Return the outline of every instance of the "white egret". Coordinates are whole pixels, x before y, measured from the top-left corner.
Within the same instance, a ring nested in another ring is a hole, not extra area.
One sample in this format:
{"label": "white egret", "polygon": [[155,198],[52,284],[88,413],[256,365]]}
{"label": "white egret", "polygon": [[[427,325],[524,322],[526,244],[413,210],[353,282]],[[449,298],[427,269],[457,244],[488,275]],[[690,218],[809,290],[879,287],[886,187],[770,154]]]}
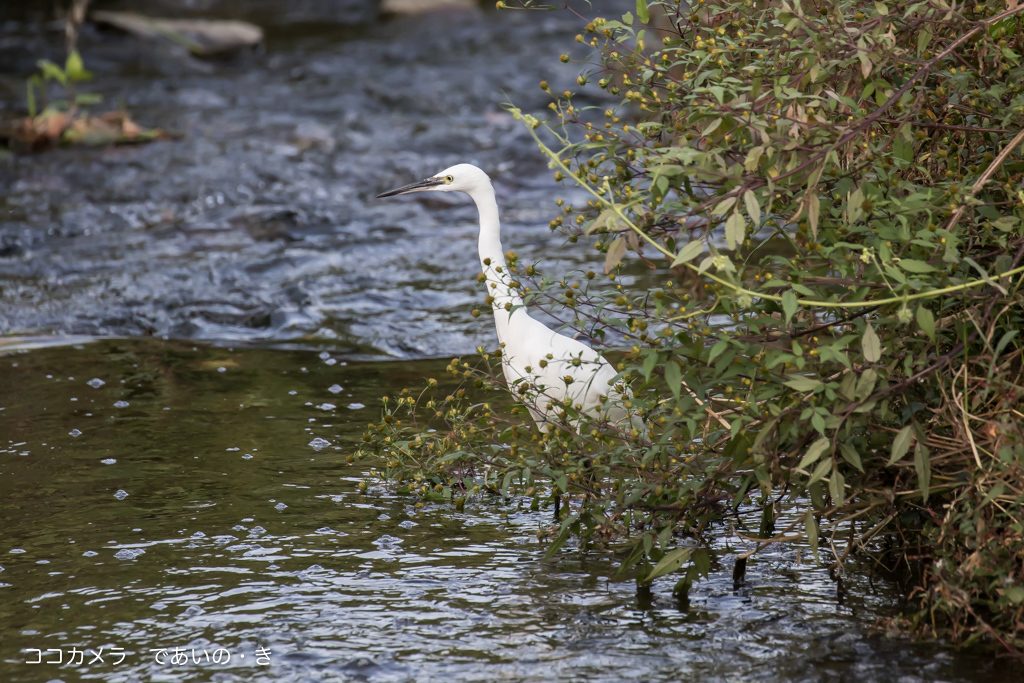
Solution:
{"label": "white egret", "polygon": [[588,413],[624,427],[636,429],[638,435],[647,433],[644,424],[637,416],[628,414],[622,404],[632,395],[622,383],[611,385],[618,373],[607,361],[586,344],[554,331],[530,315],[516,290],[500,240],[499,212],[490,178],[484,171],[470,164],[457,164],[427,179],[380,194],[378,198],[423,191],[464,192],[475,202],[479,215],[479,256],[494,316],[498,339],[501,344],[503,372],[511,392],[524,402],[540,429],[545,432],[551,423],[558,420],[568,399],[576,413]]}

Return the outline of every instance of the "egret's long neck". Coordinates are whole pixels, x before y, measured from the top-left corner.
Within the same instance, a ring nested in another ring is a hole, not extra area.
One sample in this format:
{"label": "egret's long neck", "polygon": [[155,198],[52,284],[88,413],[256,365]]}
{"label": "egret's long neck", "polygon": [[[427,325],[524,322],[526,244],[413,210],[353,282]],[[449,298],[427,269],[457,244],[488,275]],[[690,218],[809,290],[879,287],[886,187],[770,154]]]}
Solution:
{"label": "egret's long neck", "polygon": [[523,301],[510,285],[514,279],[509,272],[500,240],[500,225],[497,205],[492,187],[488,187],[474,191],[471,195],[478,209],[480,221],[479,250],[482,271],[486,278],[487,294],[493,298],[492,304],[500,340],[507,327],[510,315],[509,308],[522,306]]}

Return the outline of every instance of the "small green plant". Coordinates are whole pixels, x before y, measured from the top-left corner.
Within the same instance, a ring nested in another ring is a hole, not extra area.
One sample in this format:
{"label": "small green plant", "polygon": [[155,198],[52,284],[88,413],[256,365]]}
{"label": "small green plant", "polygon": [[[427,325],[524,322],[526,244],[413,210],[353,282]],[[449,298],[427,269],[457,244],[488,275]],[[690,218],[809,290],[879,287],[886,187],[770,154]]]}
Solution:
{"label": "small green plant", "polygon": [[[76,93],[75,84],[92,79],[92,74],[85,69],[80,55],[77,50],[72,50],[66,60],[63,68],[50,60],[43,59],[38,61],[39,73],[33,74],[26,82],[28,115],[33,118],[44,113],[48,110],[55,111],[72,112],[81,107],[96,105],[102,102],[102,96],[96,94]],[[65,88],[66,98],[48,101],[41,112],[38,105],[37,92],[44,100],[47,91],[46,84],[52,80]]]}
{"label": "small green plant", "polygon": [[[44,148],[52,144],[85,144],[94,145],[143,142],[165,137],[165,133],[157,129],[146,129],[133,122],[127,112],[122,110],[109,111],[93,116],[87,108],[102,103],[102,97],[98,94],[77,92],[76,85],[92,79],[92,74],[85,69],[81,56],[76,49],[71,49],[63,67],[46,59],[38,61],[39,72],[29,77],[26,85],[28,117],[0,126],[0,140],[8,141],[17,148],[28,149]],[[48,88],[53,82],[64,89],[64,98],[47,99]]]}

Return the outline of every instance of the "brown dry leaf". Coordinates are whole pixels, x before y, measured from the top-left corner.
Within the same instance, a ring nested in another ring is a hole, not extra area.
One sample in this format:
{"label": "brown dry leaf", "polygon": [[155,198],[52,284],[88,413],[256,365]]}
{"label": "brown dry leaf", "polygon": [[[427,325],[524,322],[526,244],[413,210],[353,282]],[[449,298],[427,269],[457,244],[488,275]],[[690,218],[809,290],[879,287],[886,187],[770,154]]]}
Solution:
{"label": "brown dry leaf", "polygon": [[143,128],[128,118],[126,116],[122,123],[122,132],[125,137],[129,139],[135,139],[143,132]]}
{"label": "brown dry leaf", "polygon": [[68,125],[69,115],[62,112],[51,112],[41,114],[31,121],[31,125],[37,135],[49,140],[58,140]]}
{"label": "brown dry leaf", "polygon": [[10,140],[19,145],[31,148],[43,147],[58,141],[68,125],[68,115],[62,112],[52,111],[46,111],[40,115],[8,122],[0,125],[0,142]]}

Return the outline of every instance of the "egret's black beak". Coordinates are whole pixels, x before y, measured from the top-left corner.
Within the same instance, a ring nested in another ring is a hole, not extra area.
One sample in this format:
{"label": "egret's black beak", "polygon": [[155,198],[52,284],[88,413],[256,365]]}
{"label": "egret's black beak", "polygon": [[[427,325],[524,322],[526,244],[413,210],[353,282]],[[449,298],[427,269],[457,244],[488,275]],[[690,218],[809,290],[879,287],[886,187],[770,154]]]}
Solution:
{"label": "egret's black beak", "polygon": [[376,198],[384,198],[411,192],[418,191],[427,190],[445,183],[444,179],[434,178],[429,178],[424,180],[418,181],[377,195]]}

